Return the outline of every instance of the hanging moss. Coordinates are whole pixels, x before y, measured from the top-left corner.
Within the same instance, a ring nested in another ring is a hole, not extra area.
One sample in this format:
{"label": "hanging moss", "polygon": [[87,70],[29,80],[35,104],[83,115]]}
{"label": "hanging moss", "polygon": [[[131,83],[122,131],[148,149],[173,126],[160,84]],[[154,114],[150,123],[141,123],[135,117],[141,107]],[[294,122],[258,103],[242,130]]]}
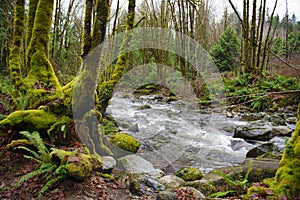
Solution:
{"label": "hanging moss", "polygon": [[10,75],[11,79],[14,84],[15,88],[17,89],[20,87],[21,83],[21,66],[20,59],[21,61],[20,50],[23,38],[24,26],[24,21],[25,11],[24,7],[25,5],[25,1],[23,0],[16,0],[15,3],[14,13],[15,15],[14,21],[13,42],[13,47],[10,52],[9,64],[10,66]]}

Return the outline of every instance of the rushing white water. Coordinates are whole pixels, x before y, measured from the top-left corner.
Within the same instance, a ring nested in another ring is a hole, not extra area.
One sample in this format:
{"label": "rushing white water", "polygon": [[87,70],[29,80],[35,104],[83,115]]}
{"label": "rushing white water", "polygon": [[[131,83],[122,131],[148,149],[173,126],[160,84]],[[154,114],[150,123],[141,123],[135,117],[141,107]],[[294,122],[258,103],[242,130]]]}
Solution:
{"label": "rushing white water", "polygon": [[[157,100],[152,97],[142,97],[137,99],[132,96],[120,93],[116,93],[112,99],[110,105],[107,110],[108,114],[112,115],[117,122],[121,130],[130,134],[137,138],[143,144],[137,154],[151,162],[157,168],[173,171],[183,166],[192,166],[200,168],[204,173],[216,168],[238,164],[243,162],[248,149],[252,146],[240,139],[233,138],[232,133],[224,131],[246,123],[241,121],[230,119],[220,113],[201,114],[197,107],[197,103],[179,101],[167,103]],[[152,108],[146,109],[139,109],[144,105],[148,105]]]}

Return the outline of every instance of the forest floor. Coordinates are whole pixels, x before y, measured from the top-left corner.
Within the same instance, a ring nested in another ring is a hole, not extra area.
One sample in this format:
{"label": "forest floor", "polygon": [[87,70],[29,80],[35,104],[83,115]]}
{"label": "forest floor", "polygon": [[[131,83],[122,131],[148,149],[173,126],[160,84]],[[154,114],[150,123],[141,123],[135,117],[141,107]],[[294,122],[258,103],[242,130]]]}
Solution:
{"label": "forest floor", "polygon": [[[37,195],[38,191],[42,188],[45,183],[44,180],[37,176],[24,182],[21,186],[17,187],[14,186],[22,176],[34,170],[37,165],[34,161],[24,158],[22,154],[7,150],[4,145],[0,145],[0,200],[24,200],[45,199],[49,200],[66,199],[71,199],[76,200],[80,199],[85,200],[117,200],[140,199],[154,199],[154,197],[145,196],[143,197],[137,197],[133,196],[123,183],[110,180],[111,179],[105,179],[99,175],[92,175],[88,180],[80,182],[70,178],[55,184],[51,186],[49,190],[45,192],[42,198],[38,198]],[[2,140],[0,136],[0,144],[4,144]]]}

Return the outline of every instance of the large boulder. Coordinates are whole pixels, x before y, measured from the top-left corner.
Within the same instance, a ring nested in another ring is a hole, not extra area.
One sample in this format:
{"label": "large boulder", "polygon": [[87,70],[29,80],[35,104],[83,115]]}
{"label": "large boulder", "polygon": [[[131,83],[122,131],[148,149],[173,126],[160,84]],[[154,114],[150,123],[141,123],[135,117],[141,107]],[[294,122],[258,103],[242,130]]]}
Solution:
{"label": "large boulder", "polygon": [[131,173],[143,173],[148,174],[152,177],[158,176],[157,177],[164,175],[163,174],[165,173],[159,169],[155,169],[151,163],[143,158],[139,156],[132,154],[131,155],[127,155],[119,159],[120,161],[120,162],[125,170]]}
{"label": "large boulder", "polygon": [[235,129],[234,136],[236,138],[240,138],[254,140],[258,140],[265,141],[270,140],[273,136],[274,138],[274,134],[272,131],[272,126],[270,122],[266,122],[261,120],[257,121],[250,122],[245,125],[240,126]]}

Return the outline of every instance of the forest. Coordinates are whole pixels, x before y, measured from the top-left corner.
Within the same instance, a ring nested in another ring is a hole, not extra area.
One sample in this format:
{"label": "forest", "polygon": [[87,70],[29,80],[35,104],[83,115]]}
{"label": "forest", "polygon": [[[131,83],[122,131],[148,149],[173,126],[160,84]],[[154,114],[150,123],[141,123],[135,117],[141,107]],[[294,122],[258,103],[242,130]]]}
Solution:
{"label": "forest", "polygon": [[[204,199],[300,199],[300,103],[300,21],[295,13],[290,13],[289,1],[277,0],[272,3],[262,0],[243,0],[241,8],[232,0],[226,0],[221,14],[216,14],[216,7],[211,0],[57,0],[3,0],[0,6],[0,145],[0,199],[161,199],[185,199],[189,200]],[[286,5],[285,13],[278,13],[278,5]]]}

